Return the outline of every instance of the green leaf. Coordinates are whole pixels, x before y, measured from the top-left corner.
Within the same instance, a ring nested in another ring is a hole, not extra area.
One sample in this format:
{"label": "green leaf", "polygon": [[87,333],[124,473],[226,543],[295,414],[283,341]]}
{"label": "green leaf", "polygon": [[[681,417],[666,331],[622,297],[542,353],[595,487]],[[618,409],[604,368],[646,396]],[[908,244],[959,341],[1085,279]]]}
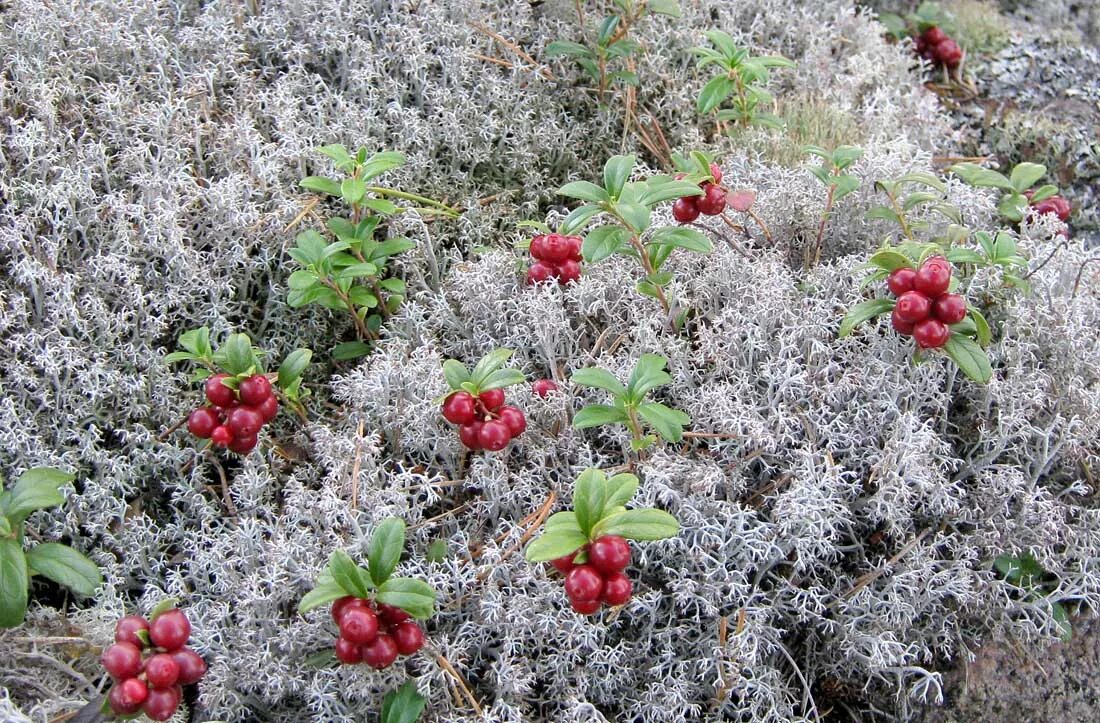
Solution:
{"label": "green leaf", "polygon": [[573,383],[583,386],[602,389],[618,396],[623,396],[626,392],[626,387],[608,371],[598,368],[584,368],[573,372],[570,378]]}
{"label": "green leaf", "polygon": [[531,562],[543,562],[553,560],[574,552],[589,542],[588,538],[578,529],[560,527],[552,529],[547,529],[537,538],[528,545],[525,551],[525,558]]}
{"label": "green leaf", "polygon": [[888,249],[883,249],[875,253],[867,262],[874,266],[890,272],[900,268],[913,268],[913,264],[909,258],[899,252]]}
{"label": "green leaf", "polygon": [[444,376],[450,388],[455,391],[462,389],[462,384],[471,381],[471,376],[467,368],[460,362],[454,359],[449,359],[443,363],[442,368]]}
{"label": "green leaf", "polygon": [[724,74],[715,77],[705,85],[699,95],[697,102],[697,113],[704,115],[709,113],[715,109],[730,96],[734,89],[734,81]]}
{"label": "green leaf", "polygon": [[971,307],[968,311],[969,315],[975,326],[978,344],[983,348],[987,347],[991,343],[992,335],[990,327],[984,316],[975,308]]}
{"label": "green leaf", "polygon": [[426,619],[432,615],[436,595],[434,589],[425,582],[410,578],[392,577],[379,587],[376,599],[380,602],[403,609],[413,617],[419,619]]}
{"label": "green leaf", "polygon": [[514,369],[501,369],[494,372],[487,377],[484,382],[478,385],[481,391],[485,391],[493,389],[502,388],[522,383],[526,380],[522,372]]}
{"label": "green leaf", "polygon": [[334,360],[341,361],[353,359],[368,355],[371,350],[371,346],[364,342],[355,341],[341,343],[335,346],[332,353]]}
{"label": "green leaf", "polygon": [[678,0],[649,0],[648,7],[651,12],[672,17],[681,17],[681,10]]}
{"label": "green leaf", "polygon": [[666,358],[659,355],[646,353],[642,355],[636,365],[628,382],[626,395],[629,401],[637,403],[652,389],[668,384],[671,380],[671,376],[665,371],[668,362]]}
{"label": "green leaf", "polygon": [[[402,153],[391,151],[383,151],[375,154],[363,164],[360,170],[359,177],[360,181],[368,181],[388,171],[401,166],[405,164],[406,158]],[[393,207],[395,211],[397,207]]]}
{"label": "green leaf", "polygon": [[1003,196],[998,205],[998,212],[1003,216],[1011,220],[1019,222],[1023,219],[1028,203],[1027,198],[1021,194],[1013,192]]}
{"label": "green leaf", "polygon": [[325,177],[313,176],[302,179],[298,184],[305,189],[334,196],[341,196],[341,186],[337,181]]}
{"label": "green leaf", "polygon": [[907,36],[907,24],[904,18],[895,13],[885,12],[880,14],[878,19],[886,28],[889,34],[899,41]]}
{"label": "green leaf", "polygon": [[649,208],[644,205],[636,203],[631,203],[621,202],[616,205],[616,210],[638,235],[648,229],[650,222],[651,213]]}
{"label": "green leaf", "polygon": [[392,216],[400,211],[400,207],[393,203],[384,199],[365,197],[361,202],[362,206],[384,216]]}
{"label": "green leaf", "polygon": [[596,203],[605,203],[611,200],[609,195],[604,189],[597,185],[587,181],[577,181],[566,184],[559,189],[556,194]]}
{"label": "green leaf", "polygon": [[1060,638],[1064,644],[1072,641],[1073,633],[1072,625],[1065,607],[1061,603],[1056,601],[1051,604],[1052,617],[1060,631]]}
{"label": "green leaf", "polygon": [[27,565],[20,543],[12,538],[2,538],[0,542],[0,628],[11,628],[20,625],[24,619],[28,598],[29,578]]}
{"label": "green leaf", "polygon": [[628,230],[620,226],[604,225],[590,230],[583,240],[582,253],[585,260],[589,263],[595,263],[609,257],[620,250],[629,240],[631,236]]}
{"label": "green leaf", "polygon": [[602,21],[598,29],[597,43],[601,46],[606,46],[614,34],[619,25],[620,19],[617,15],[606,16]]}
{"label": "green leaf", "polygon": [[842,321],[837,335],[842,338],[847,336],[861,323],[893,309],[896,303],[893,299],[884,298],[865,301],[857,304],[851,308]]}
{"label": "green leaf", "polygon": [[648,243],[667,245],[681,248],[698,253],[704,254],[709,253],[714,249],[708,238],[697,230],[683,227],[669,226],[656,229],[650,236]]}
{"label": "green leaf", "polygon": [[647,181],[639,198],[639,202],[647,206],[652,207],[659,203],[671,200],[675,200],[685,196],[697,196],[704,193],[698,184],[680,180],[657,181],[655,177]]}
{"label": "green leaf", "polygon": [[591,404],[584,407],[574,416],[573,423],[574,428],[582,429],[609,424],[626,423],[630,420],[624,408],[595,404]]}
{"label": "green leaf", "polygon": [[688,415],[678,410],[673,409],[661,403],[646,403],[638,406],[638,412],[658,433],[665,441],[678,442],[682,439],[683,427],[690,423],[691,419]]}
{"label": "green leaf", "polygon": [[1030,199],[1030,203],[1036,204],[1057,194],[1058,190],[1057,186],[1049,184],[1045,184],[1035,190]]}
{"label": "green leaf", "polygon": [[591,218],[600,213],[602,209],[599,206],[587,204],[574,209],[563,221],[560,227],[560,233],[567,235],[574,235],[584,227]]}
{"label": "green leaf", "polygon": [[613,199],[618,199],[633,169],[636,159],[634,155],[618,155],[610,158],[605,164],[603,174],[604,191]]}
{"label": "green leaf", "polygon": [[727,58],[730,59],[737,57],[739,49],[731,36],[726,32],[719,30],[709,30],[704,33],[705,37],[713,44],[715,48]]}
{"label": "green leaf", "polygon": [[587,535],[591,532],[594,525],[599,521],[602,514],[607,496],[606,476],[599,468],[588,468],[582,472],[576,481],[573,496],[573,509],[580,530]]}
{"label": "green leaf", "polygon": [[399,561],[403,550],[405,539],[405,524],[402,519],[391,517],[380,523],[373,533],[368,554],[369,570],[372,581],[377,585],[381,585],[391,576]]}
{"label": "green leaf", "polygon": [[977,187],[991,187],[1009,191],[1014,191],[1013,183],[1001,173],[985,168],[973,163],[961,163],[953,165],[948,169],[968,184]]}
{"label": "green leaf", "polygon": [[335,550],[330,557],[328,568],[335,583],[343,589],[346,595],[351,595],[362,598],[368,598],[371,585],[364,577],[361,570],[343,550]]}
{"label": "green leaf", "polygon": [[200,327],[181,334],[178,340],[179,345],[197,357],[203,358],[210,357],[212,352],[209,337],[209,329],[206,327]]}
{"label": "green leaf", "polygon": [[1044,176],[1047,171],[1046,166],[1030,162],[1024,162],[1015,166],[1012,171],[1010,177],[1010,183],[1015,190],[1020,193],[1028,189]]}
{"label": "green leaf", "polygon": [[362,200],[366,193],[366,185],[363,181],[353,178],[349,178],[342,181],[340,190],[342,198],[350,204],[357,204]]}
{"label": "green leaf", "polygon": [[176,352],[171,352],[165,356],[164,361],[167,364],[175,363],[183,361],[192,361],[200,358],[189,352],[183,351],[178,351]]}
{"label": "green leaf", "polygon": [[594,535],[617,535],[634,541],[650,541],[671,538],[678,534],[680,527],[678,521],[670,514],[661,510],[646,508],[645,509],[629,510],[603,520],[593,532]]}
{"label": "green leaf", "polygon": [[278,370],[277,386],[284,390],[290,386],[294,381],[300,378],[309,364],[312,356],[312,351],[304,348],[293,350],[283,361]]}
{"label": "green leaf", "polygon": [[420,716],[426,705],[426,699],[418,693],[415,683],[409,680],[396,690],[388,692],[383,700],[381,712],[381,723],[414,723]]}
{"label": "green leaf", "polygon": [[607,482],[607,494],[601,518],[607,517],[617,508],[622,507],[633,498],[639,486],[639,481],[636,476],[628,473],[620,473],[610,478]]}
{"label": "green leaf", "polygon": [[338,169],[345,171],[350,171],[354,169],[355,161],[350,155],[346,147],[341,144],[329,144],[316,149],[321,153],[335,162]]}
{"label": "green leaf", "polygon": [[300,269],[292,273],[288,278],[288,287],[293,290],[302,290],[310,288],[317,284],[319,278],[317,274],[310,270]]}
{"label": "green leaf", "polygon": [[992,378],[992,369],[988,356],[975,340],[953,331],[943,348],[950,358],[953,359],[963,373],[972,380],[978,383],[986,383]]}
{"label": "green leaf", "polygon": [[248,372],[256,366],[251,341],[247,334],[238,333],[230,335],[220,349],[223,355],[225,369],[232,375],[240,375]]}
{"label": "green leaf", "polygon": [[506,363],[513,353],[512,350],[504,348],[497,348],[484,355],[479,361],[471,374],[471,381],[480,388],[492,373],[500,369]]}
{"label": "green leaf", "polygon": [[321,582],[302,598],[298,606],[298,612],[303,614],[314,608],[331,603],[338,599],[347,595],[346,591],[334,581],[330,580]]}
{"label": "green leaf", "polygon": [[28,470],[21,475],[10,492],[4,499],[4,513],[13,525],[20,525],[33,511],[60,505],[64,502],[64,498],[59,491],[60,487],[74,480],[74,476],[54,468],[44,467],[37,467]]}
{"label": "green leaf", "polygon": [[578,43],[565,41],[553,41],[547,45],[544,52],[547,57],[552,57],[565,56],[577,58],[595,58],[594,53],[587,47]]}
{"label": "green leaf", "polygon": [[83,596],[92,596],[103,581],[99,569],[95,563],[79,552],[66,545],[57,543],[42,543],[34,547],[25,554],[26,562],[32,572],[43,576]]}
{"label": "green leaf", "polygon": [[918,171],[914,171],[899,177],[896,181],[900,183],[914,183],[924,185],[933,188],[941,193],[946,192],[946,184],[936,175],[930,172]]}
{"label": "green leaf", "polygon": [[754,112],[750,120],[750,124],[756,126],[760,126],[777,130],[783,130],[786,125],[785,120],[779,116],[769,113],[756,113]]}
{"label": "green leaf", "polygon": [[1015,255],[1017,250],[1017,244],[1012,235],[1005,231],[999,231],[994,240],[992,258],[996,261],[1007,259]]}
{"label": "green leaf", "polygon": [[859,179],[851,175],[837,175],[831,177],[831,182],[834,187],[833,198],[834,202],[838,201],[842,198],[858,189],[859,185]]}
{"label": "green leaf", "polygon": [[549,517],[544,525],[544,531],[563,529],[567,529],[582,532],[573,511],[564,511],[553,514]]}
{"label": "green leaf", "polygon": [[893,209],[885,206],[878,206],[872,208],[865,214],[865,218],[887,220],[901,225],[901,219]]}
{"label": "green leaf", "polygon": [[425,556],[429,562],[439,563],[445,560],[448,554],[448,548],[446,540],[442,539],[435,539],[428,546]]}
{"label": "green leaf", "polygon": [[839,169],[843,169],[849,166],[863,156],[863,150],[855,146],[843,145],[836,148],[831,154],[831,158],[834,165]]}

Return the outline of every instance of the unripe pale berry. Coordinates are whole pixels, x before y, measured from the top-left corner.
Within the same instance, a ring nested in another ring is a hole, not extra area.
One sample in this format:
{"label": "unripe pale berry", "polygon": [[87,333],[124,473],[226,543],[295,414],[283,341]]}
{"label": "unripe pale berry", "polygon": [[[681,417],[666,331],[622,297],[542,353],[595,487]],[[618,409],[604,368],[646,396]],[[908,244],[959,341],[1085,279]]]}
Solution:
{"label": "unripe pale berry", "polygon": [[909,323],[915,323],[928,318],[931,308],[931,303],[929,298],[919,291],[910,291],[901,295],[897,301],[894,311],[901,321]]}
{"label": "unripe pale berry", "polygon": [[205,381],[204,386],[206,397],[211,404],[221,407],[227,407],[237,400],[233,390],[223,384],[222,381],[229,378],[229,375],[224,373],[218,373],[211,376]]}
{"label": "unripe pale berry", "polygon": [[450,422],[457,425],[469,424],[476,419],[476,401],[472,395],[464,391],[456,391],[446,398],[441,409],[443,416]]}
{"label": "unripe pale berry", "polygon": [[567,575],[565,582],[565,590],[568,597],[574,601],[589,601],[598,600],[602,594],[604,583],[602,576],[590,565],[585,564],[574,567]]}

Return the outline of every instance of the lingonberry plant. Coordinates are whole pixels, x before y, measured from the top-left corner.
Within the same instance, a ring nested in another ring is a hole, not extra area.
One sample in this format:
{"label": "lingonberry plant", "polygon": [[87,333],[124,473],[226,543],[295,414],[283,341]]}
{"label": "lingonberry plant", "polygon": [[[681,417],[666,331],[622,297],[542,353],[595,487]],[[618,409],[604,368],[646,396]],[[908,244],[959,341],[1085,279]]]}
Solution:
{"label": "lingonberry plant", "polygon": [[[671,312],[673,302],[666,293],[666,287],[673,279],[672,273],[661,268],[676,247],[699,253],[709,253],[713,248],[707,237],[695,230],[676,226],[651,227],[651,213],[658,203],[701,194],[700,178],[677,179],[666,175],[654,176],[643,182],[628,182],[635,164],[634,155],[613,156],[604,166],[602,187],[587,181],[577,181],[567,184],[558,190],[559,194],[587,202],[570,213],[562,225],[562,233],[570,234],[579,232],[598,216],[608,221],[587,231],[582,246],[583,259],[591,265],[618,253],[638,259],[646,276],[635,286],[640,293],[657,299],[666,313]],[[712,177],[708,168],[706,177]]]}
{"label": "lingonberry plant", "polygon": [[[969,378],[980,383],[987,383],[992,375],[991,365],[983,346],[988,345],[991,335],[989,326],[982,314],[961,295],[952,292],[958,282],[952,278],[953,269],[950,261],[939,253],[938,244],[917,245],[904,244],[898,247],[881,249],[870,258],[869,265],[888,273],[887,284],[889,292],[897,298],[878,298],[862,302],[852,307],[841,323],[839,333],[841,337],[849,335],[858,324],[890,311],[892,326],[900,335],[914,337],[918,351],[941,348]],[[906,253],[918,250],[922,253],[915,259]]]}
{"label": "lingonberry plant", "polygon": [[698,191],[682,196],[675,201],[672,209],[673,217],[682,224],[690,223],[696,221],[700,215],[715,216],[722,214],[726,207],[727,190],[722,184],[723,175],[719,167],[705,154],[695,151],[686,158],[677,154],[672,157],[678,172],[674,178],[679,181],[686,180],[697,182]]}
{"label": "lingonberry plant", "polygon": [[610,424],[625,424],[632,434],[631,447],[634,451],[644,450],[656,442],[657,436],[645,433],[642,422],[646,423],[662,438],[671,442],[679,442],[683,436],[683,428],[692,421],[687,414],[657,402],[647,401],[647,394],[654,389],[669,383],[672,377],[665,371],[667,358],[654,354],[642,354],[625,386],[608,371],[597,368],[584,368],[573,373],[571,379],[575,384],[601,389],[613,395],[613,405],[596,404],[586,405],[574,416],[573,427],[581,429]]}
{"label": "lingonberry plant", "polygon": [[822,165],[809,170],[827,187],[827,196],[817,232],[816,243],[812,251],[807,245],[804,267],[808,269],[819,264],[826,224],[834,206],[841,199],[859,188],[859,178],[844,172],[862,156],[862,150],[856,147],[843,145],[831,151],[811,144],[804,148],[804,152],[822,158]]}
{"label": "lingonberry plant", "polygon": [[891,221],[898,225],[905,239],[916,242],[916,233],[929,230],[932,226],[931,222],[922,218],[911,218],[915,213],[923,211],[932,211],[954,224],[962,224],[962,218],[960,210],[948,200],[946,195],[947,187],[943,180],[931,173],[916,171],[901,176],[895,179],[876,181],[875,188],[887,196],[889,204],[873,207],[867,212],[866,217]]}
{"label": "lingonberry plant", "polygon": [[1023,162],[1013,167],[1009,176],[973,163],[959,163],[949,169],[970,186],[996,188],[1004,192],[997,208],[1002,217],[1016,223],[1022,222],[1028,213],[1040,214],[1053,213],[1063,222],[1069,219],[1071,212],[1069,204],[1059,193],[1057,186],[1048,183],[1033,189],[1036,183],[1047,174],[1045,165],[1028,162]]}
{"label": "lingonberry plant", "polygon": [[[720,30],[712,30],[705,33],[713,48],[699,47],[691,49],[697,58],[697,68],[702,69],[712,65],[718,66],[719,73],[704,86],[697,99],[697,111],[704,116],[714,112],[721,129],[728,120],[741,127],[754,126],[782,129],[785,125],[780,117],[764,110],[775,98],[765,87],[770,78],[769,68],[794,68],[794,62],[780,56],[752,56],[746,48],[738,47],[730,35]],[[730,108],[721,108],[728,100]]]}
{"label": "lingonberry plant", "polygon": [[556,281],[561,286],[578,280],[582,273],[582,238],[578,236],[569,236],[551,231],[547,228],[545,232],[533,236],[525,246],[534,260],[527,270],[527,283],[535,284],[550,280]]}
{"label": "lingonberry plant", "polygon": [[13,628],[24,622],[32,576],[41,575],[83,596],[91,596],[103,581],[98,567],[84,555],[64,544],[51,542],[33,544],[26,550],[25,520],[35,511],[57,506],[65,503],[59,488],[75,480],[74,476],[55,468],[37,467],[28,470],[19,476],[11,490],[0,491],[0,628]]}
{"label": "lingonberry plant", "polygon": [[452,391],[442,399],[441,414],[450,422],[459,426],[459,439],[470,450],[500,451],[526,430],[526,420],[523,410],[505,403],[505,388],[523,382],[525,377],[518,370],[503,368],[513,351],[506,349],[497,349],[484,356],[475,366],[472,372],[459,361],[451,359],[443,363],[444,375]]}
{"label": "lingonberry plant", "polygon": [[299,307],[312,303],[349,314],[354,324],[358,340],[339,344],[332,350],[335,359],[351,359],[368,353],[385,318],[395,310],[405,295],[405,281],[388,275],[387,267],[391,258],[415,247],[409,239],[398,237],[375,240],[385,219],[408,210],[395,204],[390,198],[418,204],[415,211],[455,217],[460,211],[440,202],[415,194],[371,183],[376,177],[405,163],[405,157],[400,153],[382,152],[369,156],[366,148],[360,148],[354,158],[344,146],[336,144],[322,147],[319,151],[334,161],[341,178],[310,176],[299,182],[304,188],[338,198],[346,205],[346,216],[332,216],[325,224],[336,241],[328,241],[319,231],[312,229],[299,233],[290,255],[301,267],[289,276],[288,306]]}
{"label": "lingonberry plant", "polygon": [[174,715],[182,699],[182,686],[196,684],[205,674],[208,668],[205,660],[187,645],[192,626],[186,615],[175,607],[177,601],[169,599],[161,602],[152,611],[148,620],[138,615],[128,615],[116,622],[115,643],[105,649],[100,658],[103,667],[114,682],[106,698],[102,712],[125,718],[136,716],[139,711],[154,721],[166,721]]}
{"label": "lingonberry plant", "polygon": [[654,14],[679,17],[680,11],[678,0],[614,0],[615,11],[602,18],[595,32],[594,41],[590,39],[579,1],[577,5],[582,34],[581,42],[559,40],[549,43],[544,51],[548,57],[571,57],[596,85],[600,100],[604,101],[607,93],[615,84],[638,85],[638,79],[631,61],[634,55],[642,46],[628,36],[633,26],[648,15]]}
{"label": "lingonberry plant", "polygon": [[528,545],[524,556],[531,562],[549,562],[565,576],[565,590],[574,611],[584,615],[592,615],[604,604],[614,607],[627,604],[633,592],[633,582],[624,572],[631,559],[631,550],[628,541],[651,541],[673,537],[679,533],[679,524],[673,516],[661,510],[649,508],[627,510],[625,506],[633,497],[639,486],[638,478],[631,474],[618,474],[609,479],[601,469],[589,468],[576,480],[573,496],[573,510],[555,513],[546,522],[542,534]]}
{"label": "lingonberry plant", "polygon": [[183,350],[170,353],[165,358],[167,363],[192,362],[198,365],[191,381],[203,381],[205,403],[195,408],[187,418],[187,430],[199,439],[208,439],[212,445],[240,454],[247,454],[257,446],[259,430],[276,417],[279,408],[278,393],[299,416],[304,418],[303,400],[309,392],[301,386],[303,373],[310,361],[312,353],[306,349],[295,350],[286,357],[275,375],[265,374],[260,359],[263,353],[253,346],[247,334],[231,334],[216,350],[211,347],[209,328],[201,327],[183,333],[177,341]]}
{"label": "lingonberry plant", "polygon": [[[993,562],[994,569],[1009,583],[1019,589],[1021,598],[1027,601],[1034,602],[1049,598],[1057,588],[1057,579],[1045,570],[1030,552],[1024,552],[1018,555],[1000,555]],[[1058,600],[1049,600],[1050,614],[1061,632],[1062,641],[1067,643],[1072,640],[1072,625],[1066,607]]]}
{"label": "lingonberry plant", "polygon": [[299,603],[300,614],[322,605],[332,603],[332,617],[340,632],[335,645],[335,656],[344,664],[364,663],[378,670],[388,667],[401,655],[413,655],[425,644],[423,629],[412,619],[424,620],[432,615],[436,594],[429,584],[418,579],[393,576],[405,545],[405,525],[402,520],[390,517],[379,524],[372,534],[368,554],[368,566],[364,568],[355,564],[344,550],[335,550],[313,589]]}
{"label": "lingonberry plant", "polygon": [[964,52],[957,42],[943,30],[949,21],[936,3],[921,3],[916,11],[904,17],[895,13],[882,13],[879,18],[893,37],[899,40],[910,36],[914,37],[913,51],[930,62],[937,63],[949,71],[957,69],[964,61]]}

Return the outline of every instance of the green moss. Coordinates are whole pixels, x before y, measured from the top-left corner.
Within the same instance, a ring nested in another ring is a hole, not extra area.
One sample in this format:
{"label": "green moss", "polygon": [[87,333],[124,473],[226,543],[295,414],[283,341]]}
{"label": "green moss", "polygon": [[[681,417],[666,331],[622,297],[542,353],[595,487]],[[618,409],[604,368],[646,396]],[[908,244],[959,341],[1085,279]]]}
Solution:
{"label": "green moss", "polygon": [[1011,39],[1009,20],[1000,13],[997,4],[988,0],[959,0],[944,6],[950,17],[950,28],[957,42],[970,53],[979,54],[995,53],[1008,45]]}
{"label": "green moss", "polygon": [[810,144],[831,148],[841,145],[861,145],[864,137],[854,117],[849,113],[833,106],[816,96],[803,95],[780,99],[777,113],[787,124],[784,132],[770,134],[761,149],[766,159],[775,164],[791,167],[799,166],[806,158],[801,148]]}

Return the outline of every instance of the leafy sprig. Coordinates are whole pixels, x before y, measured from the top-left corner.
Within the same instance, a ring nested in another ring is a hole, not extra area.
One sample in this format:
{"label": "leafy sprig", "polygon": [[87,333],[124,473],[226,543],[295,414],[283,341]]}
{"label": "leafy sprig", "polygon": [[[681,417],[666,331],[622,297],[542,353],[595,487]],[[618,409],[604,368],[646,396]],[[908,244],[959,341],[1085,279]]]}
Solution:
{"label": "leafy sprig", "polygon": [[811,257],[808,246],[804,265],[807,269],[817,265],[820,260],[826,223],[831,215],[833,207],[839,200],[858,189],[859,185],[858,177],[844,172],[862,156],[863,151],[855,146],[842,145],[831,151],[815,145],[806,145],[803,150],[808,154],[820,157],[822,161],[821,166],[810,168],[810,172],[826,186],[827,190],[826,202],[820,220],[815,246]]}
{"label": "leafy sprig", "polygon": [[465,391],[476,397],[482,392],[523,383],[526,379],[520,370],[503,367],[511,357],[513,351],[509,349],[494,349],[479,360],[472,371],[459,361],[454,359],[446,360],[443,364],[443,373],[451,391]]}
{"label": "leafy sprig", "polygon": [[586,181],[575,181],[560,188],[557,194],[585,201],[584,205],[573,210],[562,224],[562,233],[577,234],[597,218],[606,222],[589,229],[584,238],[582,253],[587,263],[594,264],[618,253],[636,259],[646,275],[635,285],[638,291],[659,301],[667,314],[672,306],[665,289],[673,279],[673,274],[661,268],[674,249],[680,248],[696,253],[709,253],[713,247],[708,238],[696,230],[677,226],[651,227],[651,214],[658,204],[687,196],[699,195],[702,191],[690,178],[680,179],[660,174],[640,182],[629,182],[636,160],[632,154],[611,157],[604,166],[602,186]]}
{"label": "leafy sprig", "polygon": [[[1024,598],[1030,600],[1039,600],[1050,596],[1057,588],[1056,582],[1029,551],[1016,555],[1003,554],[994,559],[993,568],[1010,584],[1020,589]],[[1072,640],[1073,630],[1067,609],[1059,600],[1051,600],[1050,604],[1052,617],[1058,627],[1062,641],[1067,643]]]}
{"label": "leafy sprig", "polygon": [[[704,33],[713,47],[697,47],[690,50],[697,58],[697,68],[701,69],[714,65],[721,71],[704,86],[697,99],[697,111],[704,116],[713,112],[720,125],[729,120],[742,127],[759,126],[780,130],[785,126],[781,117],[762,109],[774,101],[774,95],[764,88],[770,78],[770,68],[795,68],[795,63],[784,57],[771,55],[752,56],[747,49],[738,46],[730,35],[720,30],[712,30]],[[728,100],[730,108],[721,108]]]}
{"label": "leafy sprig", "polygon": [[[544,562],[571,554],[603,535],[615,535],[634,541],[651,541],[675,537],[679,531],[679,523],[670,513],[652,508],[627,509],[625,505],[632,499],[639,486],[638,478],[630,473],[617,474],[609,478],[599,468],[589,468],[580,475],[575,483],[573,497],[573,510],[555,513],[547,520],[540,536],[531,542],[525,550],[526,560],[533,562]],[[574,561],[580,565],[587,561],[583,551]]]}
{"label": "leafy sprig", "polygon": [[[657,402],[647,401],[648,392],[671,382],[671,376],[664,370],[668,363],[665,357],[653,354],[643,354],[625,385],[609,372],[598,368],[584,368],[572,373],[571,380],[577,384],[610,392],[613,398],[612,405],[598,404],[585,405],[574,417],[573,426],[580,429],[613,424],[625,424],[632,433],[631,447],[635,452],[644,449],[656,442],[657,436],[671,442],[678,442],[682,439],[684,427],[692,421],[687,414]],[[656,436],[644,433],[643,422],[656,432]]]}
{"label": "leafy sprig", "polygon": [[[977,164],[967,162],[953,165],[949,169],[967,184],[976,187],[995,188],[1001,190],[1003,194],[998,205],[998,211],[1005,219],[1018,223],[1022,221],[1026,216],[1029,199],[1025,192],[1031,190],[1036,183],[1046,175],[1047,171],[1045,165],[1028,162],[1024,162],[1014,166],[1008,177],[995,170],[985,168]],[[1058,194],[1059,188],[1052,184],[1044,184],[1034,190],[1030,197],[1030,203],[1037,203]]]}
{"label": "leafy sprig", "polygon": [[59,488],[75,480],[73,475],[54,468],[38,467],[23,472],[10,490],[0,491],[0,628],[16,627],[23,622],[28,602],[31,577],[39,574],[83,596],[91,596],[104,580],[96,564],[81,553],[62,543],[37,543],[24,552],[26,519],[35,511],[60,505],[65,502]]}
{"label": "leafy sprig", "polygon": [[414,618],[425,619],[432,615],[436,596],[434,589],[427,583],[418,579],[393,576],[405,544],[405,524],[401,519],[391,517],[379,524],[372,535],[368,553],[368,567],[362,567],[355,564],[347,553],[341,550],[334,550],[326,567],[319,576],[313,589],[303,597],[298,606],[299,613],[303,613],[346,596],[368,599],[403,609]]}

